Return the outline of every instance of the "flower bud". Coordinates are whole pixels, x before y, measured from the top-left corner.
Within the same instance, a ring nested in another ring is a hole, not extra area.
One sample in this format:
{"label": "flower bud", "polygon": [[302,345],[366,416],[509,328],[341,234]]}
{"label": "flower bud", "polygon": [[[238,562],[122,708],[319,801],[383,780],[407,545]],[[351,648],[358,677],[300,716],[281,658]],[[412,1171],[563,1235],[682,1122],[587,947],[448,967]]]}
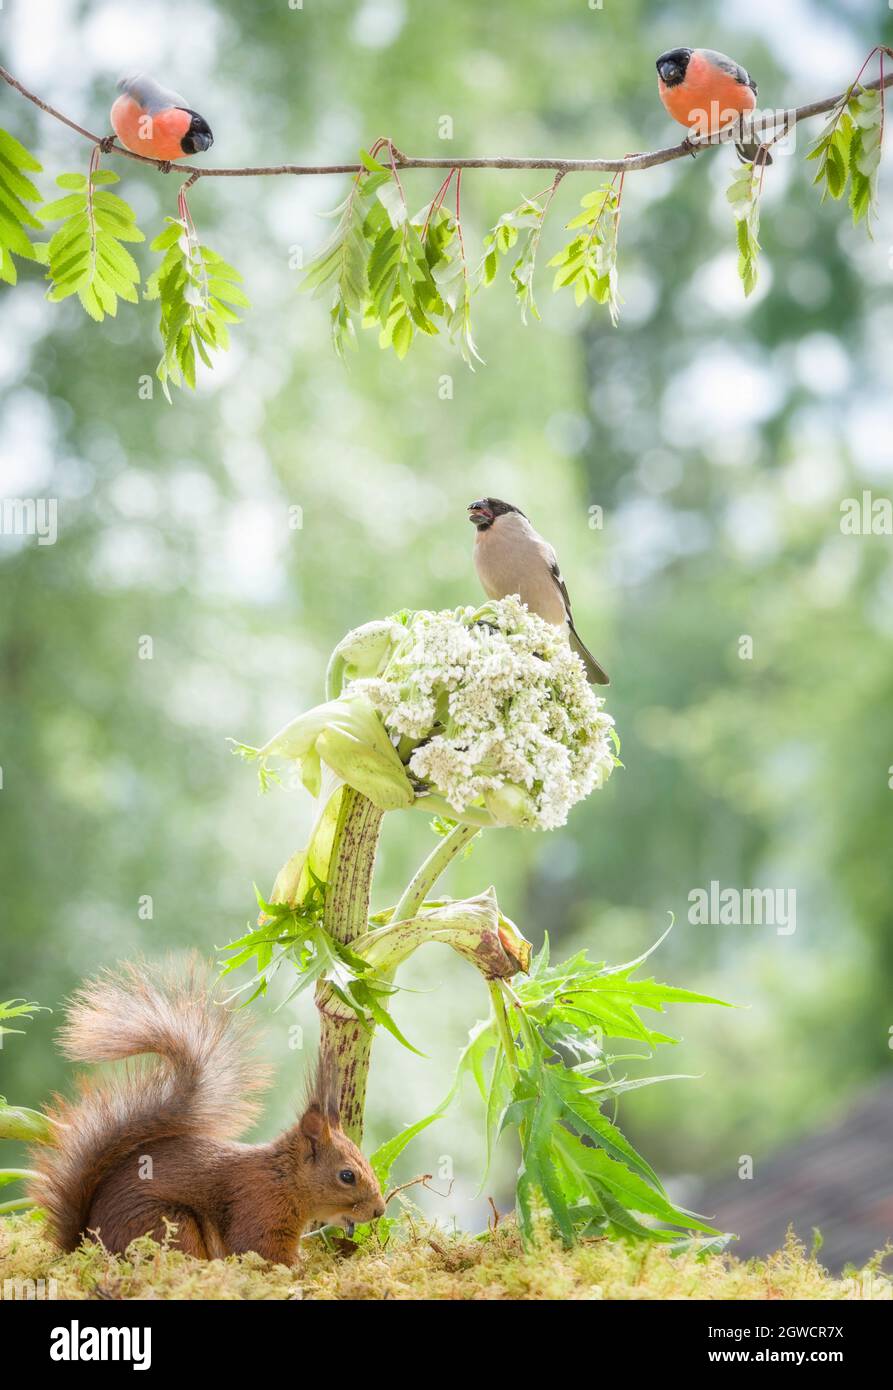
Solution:
{"label": "flower bud", "polygon": [[348,633],[335,648],[330,659],[326,679],[326,692],[329,699],[337,697],[348,682],[363,677],[374,677],[380,675],[395,644],[405,632],[403,626],[389,618],[366,623]]}

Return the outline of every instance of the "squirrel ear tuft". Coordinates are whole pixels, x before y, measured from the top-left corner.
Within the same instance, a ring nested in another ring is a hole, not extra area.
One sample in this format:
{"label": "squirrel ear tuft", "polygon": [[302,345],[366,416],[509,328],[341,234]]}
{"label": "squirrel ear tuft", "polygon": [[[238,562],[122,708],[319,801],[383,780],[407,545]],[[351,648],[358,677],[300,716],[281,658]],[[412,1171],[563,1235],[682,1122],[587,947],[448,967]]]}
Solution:
{"label": "squirrel ear tuft", "polygon": [[340,1088],[336,1063],[330,1055],[320,1054],[307,1099],[307,1113],[315,1109],[330,1127],[340,1130]]}

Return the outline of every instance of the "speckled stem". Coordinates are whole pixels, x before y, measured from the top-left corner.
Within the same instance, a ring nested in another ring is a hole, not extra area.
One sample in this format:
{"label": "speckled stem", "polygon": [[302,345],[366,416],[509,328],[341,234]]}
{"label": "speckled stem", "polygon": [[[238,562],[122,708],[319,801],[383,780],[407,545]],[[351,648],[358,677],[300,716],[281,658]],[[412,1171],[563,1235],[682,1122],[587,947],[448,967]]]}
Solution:
{"label": "speckled stem", "polygon": [[[383,815],[364,795],[345,787],[331,856],[324,923],[332,937],[347,944],[367,932],[372,877]],[[320,1014],[321,1052],[336,1058],[341,1088],[342,1125],[346,1134],[358,1144],[362,1141],[364,1106],[373,1035],[325,984],[317,990],[316,1003]],[[458,825],[438,844],[413,877],[396,908],[391,925],[414,917],[442,872],[478,832],[478,827]]]}
{"label": "speckled stem", "polygon": [[[331,854],[324,919],[324,927],[334,939],[347,944],[367,930],[372,879],[383,814],[369,799],[351,788],[345,786]],[[320,1017],[320,1046],[322,1055],[335,1057],[341,1086],[341,1118],[344,1131],[357,1144],[362,1140],[364,1106],[373,1032],[361,1025],[355,1013],[342,1003],[326,984],[317,989],[316,1002]]]}

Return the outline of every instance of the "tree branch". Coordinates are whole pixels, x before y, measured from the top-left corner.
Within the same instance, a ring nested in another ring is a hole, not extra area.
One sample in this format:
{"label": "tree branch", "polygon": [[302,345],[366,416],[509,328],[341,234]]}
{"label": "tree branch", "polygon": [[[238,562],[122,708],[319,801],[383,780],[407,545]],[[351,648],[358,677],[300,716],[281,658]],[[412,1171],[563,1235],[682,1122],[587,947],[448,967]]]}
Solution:
{"label": "tree branch", "polygon": [[[618,159],[588,159],[501,157],[408,157],[393,147],[394,164],[399,169],[487,169],[510,170],[541,169],[554,170],[563,175],[572,172],[628,173],[648,169],[686,157],[701,146],[728,141],[741,134],[735,125],[711,137],[692,136],[681,144],[647,153],[637,153]],[[106,136],[99,136],[81,126],[30,91],[1,65],[0,76],[10,86],[43,111],[110,153],[114,153],[168,172],[172,169],[191,176],[191,181],[206,177],[299,176],[359,173],[364,166],[356,163],[309,165],[288,164],[238,168],[210,168],[177,162],[173,165],[129,151]],[[846,91],[780,114],[777,131],[787,133],[799,122],[831,111],[853,91],[851,86]],[[893,86],[893,72],[881,80],[864,84],[865,90],[873,91]]]}

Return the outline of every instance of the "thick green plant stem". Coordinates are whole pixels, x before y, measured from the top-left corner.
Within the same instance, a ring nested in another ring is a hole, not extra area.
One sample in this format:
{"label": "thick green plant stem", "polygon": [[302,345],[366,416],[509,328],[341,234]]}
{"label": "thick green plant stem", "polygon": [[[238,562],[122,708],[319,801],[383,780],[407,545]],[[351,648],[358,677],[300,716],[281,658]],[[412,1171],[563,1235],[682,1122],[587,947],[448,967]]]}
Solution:
{"label": "thick green plant stem", "polygon": [[502,982],[498,980],[492,980],[488,985],[496,1028],[502,1044],[509,1070],[515,1080],[519,1077],[519,1069],[514,1040],[506,1012]]}
{"label": "thick green plant stem", "polygon": [[530,945],[513,924],[500,913],[494,889],[490,888],[474,898],[427,903],[418,915],[398,921],[391,920],[355,940],[354,949],[371,967],[377,979],[391,980],[400,963],[423,944],[437,942],[449,946],[469,961],[489,980],[507,978],[526,968],[530,957]]}
{"label": "thick green plant stem", "polygon": [[334,939],[347,944],[367,929],[372,879],[384,812],[379,809],[366,797],[350,787],[344,787],[330,858],[324,920],[324,927]]}
{"label": "thick green plant stem", "polygon": [[[371,888],[383,814],[370,800],[350,787],[344,787],[329,865],[324,921],[325,929],[338,941],[348,944],[367,929]],[[355,1012],[341,1002],[326,984],[317,989],[316,1002],[320,1017],[320,1049],[322,1057],[335,1059],[341,1090],[341,1119],[345,1133],[358,1144],[362,1140],[363,1117],[372,1038],[372,1031],[361,1024]]]}
{"label": "thick green plant stem", "polygon": [[[349,944],[367,932],[372,878],[383,813],[359,792],[345,786],[329,864],[324,921],[325,929],[338,941]],[[326,984],[317,990],[316,1002],[320,1017],[322,1055],[335,1058],[341,1087],[341,1119],[345,1133],[358,1144],[362,1141],[364,1107],[373,1036],[372,1027],[364,1027],[355,1013],[347,1007]],[[458,825],[442,839],[415,874],[396,909],[390,925],[414,918],[433,886],[450,862],[477,835],[479,827]]]}
{"label": "thick green plant stem", "polygon": [[[488,983],[495,1023],[513,1084],[517,1083],[520,1077],[520,1071],[514,1035],[506,1007],[505,982],[501,980],[495,980]],[[527,1136],[528,1122],[523,1120],[519,1124],[519,1133],[523,1149]],[[522,1031],[529,1030],[529,1024],[521,1013],[520,1018]]]}
{"label": "thick green plant stem", "polygon": [[396,907],[391,922],[396,923],[409,919],[418,913],[434,884],[454,857],[479,833],[480,827],[458,823],[437,845],[412,878]]}

